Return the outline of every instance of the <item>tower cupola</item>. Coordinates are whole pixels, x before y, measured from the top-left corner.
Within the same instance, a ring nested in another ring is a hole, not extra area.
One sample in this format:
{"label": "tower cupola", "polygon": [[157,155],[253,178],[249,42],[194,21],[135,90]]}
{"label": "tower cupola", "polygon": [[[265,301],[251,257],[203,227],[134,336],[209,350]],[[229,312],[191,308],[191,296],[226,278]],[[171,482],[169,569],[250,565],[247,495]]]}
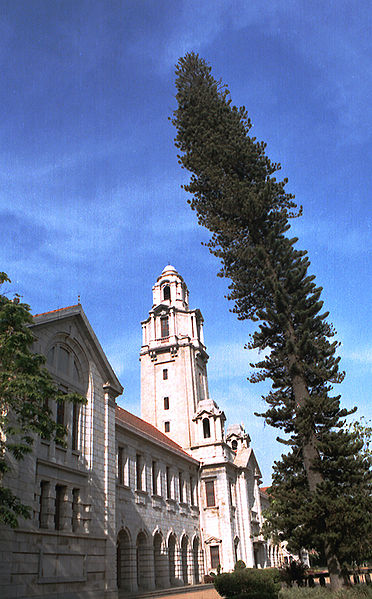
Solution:
{"label": "tower cupola", "polygon": [[189,297],[189,293],[185,282],[182,277],[172,265],[166,265],[153,288],[153,308],[162,304],[177,307],[181,309],[188,309]]}

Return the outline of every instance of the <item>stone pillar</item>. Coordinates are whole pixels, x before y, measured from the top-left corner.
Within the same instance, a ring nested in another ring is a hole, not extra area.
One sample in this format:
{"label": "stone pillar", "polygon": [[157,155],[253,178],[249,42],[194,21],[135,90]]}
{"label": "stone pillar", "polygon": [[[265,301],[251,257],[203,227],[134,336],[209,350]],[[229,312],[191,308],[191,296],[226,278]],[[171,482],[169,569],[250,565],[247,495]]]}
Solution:
{"label": "stone pillar", "polygon": [[156,322],[154,316],[153,312],[151,315],[150,332],[150,338],[148,341],[157,339],[156,338]]}
{"label": "stone pillar", "polygon": [[116,544],[116,470],[115,466],[116,458],[115,435],[115,398],[118,394],[108,383],[103,386],[104,394],[104,445],[105,449],[104,454],[104,530],[107,537],[106,548],[105,587],[105,591],[110,597],[117,598],[117,582],[116,563],[117,559]]}
{"label": "stone pillar", "polygon": [[69,487],[65,487],[64,492],[63,499],[60,510],[60,530],[67,532],[72,532],[72,489]]}
{"label": "stone pillar", "polygon": [[243,471],[238,475],[236,483],[237,515],[241,549],[241,557],[246,564],[247,567],[254,567],[254,559],[253,544],[251,536],[252,534],[251,522],[250,501],[249,503],[248,481]]}
{"label": "stone pillar", "polygon": [[[42,497],[40,497],[39,510],[39,518],[40,528],[47,529],[53,529],[54,527],[55,498],[55,489],[51,485],[49,481],[44,481],[44,487]],[[40,494],[41,492],[41,486],[40,488]]]}

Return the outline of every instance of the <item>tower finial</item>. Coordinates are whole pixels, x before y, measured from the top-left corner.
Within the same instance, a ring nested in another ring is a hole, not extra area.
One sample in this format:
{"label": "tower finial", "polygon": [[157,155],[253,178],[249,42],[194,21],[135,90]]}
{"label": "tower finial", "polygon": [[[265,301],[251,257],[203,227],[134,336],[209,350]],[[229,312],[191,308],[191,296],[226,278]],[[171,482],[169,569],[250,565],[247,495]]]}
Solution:
{"label": "tower finial", "polygon": [[81,303],[81,297],[79,292],[78,297],[78,305],[82,304]]}

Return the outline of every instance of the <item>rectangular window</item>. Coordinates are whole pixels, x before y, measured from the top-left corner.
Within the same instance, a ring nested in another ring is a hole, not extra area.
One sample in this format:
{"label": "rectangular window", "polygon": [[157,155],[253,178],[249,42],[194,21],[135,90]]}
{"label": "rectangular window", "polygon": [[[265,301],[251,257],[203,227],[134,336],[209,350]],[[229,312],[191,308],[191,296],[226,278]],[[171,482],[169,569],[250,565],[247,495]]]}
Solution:
{"label": "rectangular window", "polygon": [[168,316],[164,317],[161,317],[160,321],[161,323],[161,337],[164,338],[169,337],[169,321]]}
{"label": "rectangular window", "polygon": [[168,421],[167,420],[164,424],[164,431],[167,432],[165,433],[170,432],[170,422]]}
{"label": "rectangular window", "polygon": [[167,380],[168,378],[168,369],[163,369],[163,380]]}
{"label": "rectangular window", "polygon": [[179,501],[182,503],[184,500],[184,487],[183,474],[180,470],[178,477],[179,481]]}
{"label": "rectangular window", "polygon": [[206,499],[206,503],[207,507],[213,507],[216,505],[215,502],[215,481],[213,480],[211,481],[206,481],[205,483]]}
{"label": "rectangular window", "polygon": [[220,564],[219,545],[214,545],[216,546],[210,546],[210,550],[211,566],[212,569],[217,569]]}
{"label": "rectangular window", "polygon": [[169,397],[164,397],[164,410],[168,410],[169,408]]}
{"label": "rectangular window", "polygon": [[136,489],[139,490],[143,490],[142,482],[143,474],[143,460],[141,455],[137,453],[136,458]]}
{"label": "rectangular window", "polygon": [[79,505],[80,501],[80,489],[74,488],[72,491],[72,528],[73,532],[77,531],[79,527],[80,519]]}
{"label": "rectangular window", "polygon": [[78,438],[79,412],[79,408],[78,404],[73,403],[72,424],[72,450],[77,450],[78,448]]}
{"label": "rectangular window", "polygon": [[167,499],[171,499],[172,498],[171,487],[171,478],[170,467],[167,466],[166,469],[166,493]]}
{"label": "rectangular window", "polygon": [[189,480],[190,490],[190,503],[193,507],[195,505],[194,500],[194,480],[192,476],[191,475]]}
{"label": "rectangular window", "polygon": [[65,420],[65,405],[64,401],[58,401],[57,403],[56,422],[59,426],[60,425],[64,426]]}
{"label": "rectangular window", "polygon": [[41,481],[40,486],[40,492],[39,515],[39,528],[47,528],[47,507],[49,488],[49,481]]}
{"label": "rectangular window", "polygon": [[156,461],[152,461],[152,494],[154,495],[158,495],[158,466]]}
{"label": "rectangular window", "polygon": [[235,506],[235,489],[234,484],[230,479],[229,481],[229,491],[230,501],[230,505]]}
{"label": "rectangular window", "polygon": [[56,530],[61,530],[62,528],[63,509],[64,505],[66,490],[66,486],[56,485],[55,490],[55,505],[54,522]]}
{"label": "rectangular window", "polygon": [[117,475],[119,484],[124,484],[124,448],[122,447],[118,447],[117,462]]}

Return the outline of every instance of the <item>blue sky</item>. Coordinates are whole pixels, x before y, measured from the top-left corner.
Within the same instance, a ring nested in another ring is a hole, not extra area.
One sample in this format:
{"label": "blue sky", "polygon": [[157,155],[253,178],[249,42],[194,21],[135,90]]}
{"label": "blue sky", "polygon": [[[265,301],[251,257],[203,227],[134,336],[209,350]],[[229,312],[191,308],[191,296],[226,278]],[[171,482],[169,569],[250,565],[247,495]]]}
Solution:
{"label": "blue sky", "polygon": [[312,271],[324,289],[323,298],[342,343],[340,352],[347,377],[338,389],[347,408],[358,404],[359,414],[371,418],[370,385],[372,370],[371,307],[371,144],[372,126],[370,92],[372,85],[370,33],[372,16],[369,3],[360,1],[298,1],[214,0],[194,1],[2,0],[0,4],[1,129],[0,144],[0,269],[8,273],[13,281],[7,291],[20,293],[35,314],[76,303],[79,294],[84,309],[126,391],[119,403],[139,415],[139,373],[140,321],[146,318],[152,302],[151,287],[168,261],[182,274],[189,288],[191,307],[200,307],[205,319],[205,337],[209,355],[209,392],[225,411],[229,422],[244,421],[263,472],[265,484],[269,484],[271,464],[283,450],[275,441],[276,433],[252,414],[265,408],[260,398],[265,388],[246,382],[251,356],[243,347],[253,325],[236,320],[225,297],[228,282],[215,277],[220,264],[200,243],[208,239],[207,232],[199,227],[180,186],[188,177],[178,166],[173,140],[175,133],[168,119],[175,107],[174,64],[186,51],[197,51],[212,65],[214,76],[228,83],[234,104],[247,106],[253,125],[252,134],[266,142],[270,159],[281,162],[283,176],[289,177],[288,189],[304,207],[304,216],[292,226],[301,239],[298,246],[309,250]]}

